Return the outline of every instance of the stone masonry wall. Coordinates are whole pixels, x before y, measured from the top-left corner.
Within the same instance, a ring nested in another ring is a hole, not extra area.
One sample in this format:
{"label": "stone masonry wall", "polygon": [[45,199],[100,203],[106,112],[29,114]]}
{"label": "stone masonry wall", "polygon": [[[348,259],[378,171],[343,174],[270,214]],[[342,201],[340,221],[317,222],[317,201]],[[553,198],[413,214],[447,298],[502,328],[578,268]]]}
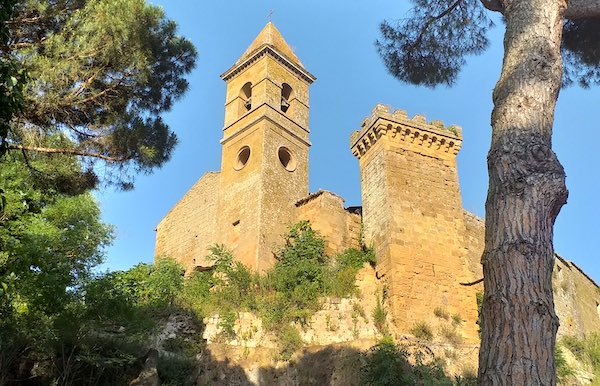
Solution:
{"label": "stone masonry wall", "polygon": [[[289,134],[289,132],[277,124],[266,121],[262,155],[263,159],[261,189],[259,193],[261,195],[260,218],[259,263],[259,270],[263,271],[274,265],[273,252],[279,250],[283,244],[283,237],[289,228],[296,220],[296,210],[295,203],[308,194],[308,147]],[[287,148],[293,158],[291,167],[287,168],[280,162],[278,153],[281,147]]]}
{"label": "stone masonry wall", "polygon": [[557,255],[556,256],[555,265],[553,273],[553,287],[555,306],[560,322],[558,333],[559,338],[563,335],[570,335],[583,336],[588,334],[593,331],[600,332],[600,289],[595,282],[586,275],[573,263],[568,261]]}
{"label": "stone masonry wall", "polygon": [[219,182],[220,172],[209,172],[200,178],[196,183],[159,223],[156,229],[156,235],[155,256],[160,257],[166,256],[174,259],[184,266],[188,272],[196,266],[204,266],[208,265],[204,258],[208,253],[207,248],[216,241],[216,231],[217,198],[219,194]]}
{"label": "stone masonry wall", "polygon": [[[329,298],[323,299],[323,305],[321,309],[311,316],[310,321],[304,325],[296,324],[304,345],[326,345],[350,342],[356,340],[368,340],[373,344],[381,335],[376,327],[372,316],[377,304],[375,293],[381,293],[381,283],[376,279],[373,268],[367,264],[357,273],[356,279],[357,295],[346,298]],[[262,347],[267,348],[276,348],[279,342],[272,332],[264,329],[261,319],[257,316],[248,312],[240,312],[233,328],[235,335],[230,338],[223,337],[220,316],[216,314],[204,319],[205,328],[203,332],[203,337],[209,345],[215,343],[225,343],[230,346],[238,346],[250,348]]]}
{"label": "stone masonry wall", "polygon": [[311,227],[321,235],[325,240],[325,253],[330,256],[333,256],[348,248],[360,248],[360,238],[361,216],[356,213],[352,213],[346,210],[343,205],[344,201],[341,197],[327,191],[320,190],[297,202],[297,216],[298,220],[306,220],[311,223]]}
{"label": "stone masonry wall", "polygon": [[[582,337],[592,332],[600,332],[600,289],[597,284],[581,271],[575,264],[564,259],[556,254],[553,276],[553,288],[555,309],[560,321],[558,332],[558,338],[567,335],[572,335]],[[464,243],[467,259],[467,265],[472,275],[472,282],[483,277],[481,258],[484,246],[484,239],[485,225],[483,220],[465,211],[465,220],[466,228]],[[477,292],[483,292],[483,284],[468,287],[472,298],[475,298]]]}

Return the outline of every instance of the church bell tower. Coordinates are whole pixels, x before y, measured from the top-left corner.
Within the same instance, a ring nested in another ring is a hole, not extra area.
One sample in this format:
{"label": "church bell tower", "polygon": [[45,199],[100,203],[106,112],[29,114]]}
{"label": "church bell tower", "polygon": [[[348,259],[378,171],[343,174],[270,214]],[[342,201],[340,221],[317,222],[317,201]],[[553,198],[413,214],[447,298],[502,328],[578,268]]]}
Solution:
{"label": "church bell tower", "polygon": [[288,226],[295,221],[295,203],[308,194],[308,157],[309,139],[308,116],[309,109],[308,88],[316,78],[306,70],[274,25],[270,21],[262,30],[239,60],[221,76],[227,86],[222,144],[222,155],[217,227],[223,243],[233,250],[234,256],[251,269],[263,271],[274,263],[273,253],[282,246],[282,237]]}

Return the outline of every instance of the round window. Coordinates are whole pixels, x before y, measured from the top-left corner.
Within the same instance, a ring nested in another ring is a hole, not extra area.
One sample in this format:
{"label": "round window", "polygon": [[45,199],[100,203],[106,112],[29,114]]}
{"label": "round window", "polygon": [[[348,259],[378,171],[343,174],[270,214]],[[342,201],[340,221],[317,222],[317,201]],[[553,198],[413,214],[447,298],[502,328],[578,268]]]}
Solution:
{"label": "round window", "polygon": [[237,155],[236,161],[234,165],[234,170],[239,170],[243,168],[247,163],[250,157],[251,151],[249,147],[247,146],[243,146],[239,151]]}
{"label": "round window", "polygon": [[281,163],[284,168],[290,172],[295,170],[297,166],[297,163],[295,158],[290,151],[290,150],[285,147],[280,147],[278,150],[278,156]]}

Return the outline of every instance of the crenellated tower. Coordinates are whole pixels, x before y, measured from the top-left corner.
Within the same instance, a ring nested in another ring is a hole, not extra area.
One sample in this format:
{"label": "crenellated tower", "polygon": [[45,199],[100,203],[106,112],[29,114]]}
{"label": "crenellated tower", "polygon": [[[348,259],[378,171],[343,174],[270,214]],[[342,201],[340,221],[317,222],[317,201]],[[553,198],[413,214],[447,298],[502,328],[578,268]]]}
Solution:
{"label": "crenellated tower", "polygon": [[351,150],[360,162],[361,183],[365,236],[376,248],[378,276],[384,280],[395,326],[407,332],[416,321],[435,322],[434,309],[439,308],[470,321],[467,331],[468,338],[477,339],[475,324],[475,299],[459,282],[468,282],[472,275],[467,269],[464,244],[465,224],[456,165],[456,156],[462,144],[461,128],[455,126],[445,127],[441,121],[426,122],[425,117],[416,115],[411,120],[403,110],[390,111],[387,106],[377,105],[369,118],[363,121],[361,130],[351,135]]}
{"label": "crenellated tower", "polygon": [[310,85],[316,78],[307,71],[273,24],[269,22],[237,62],[220,77],[227,83],[222,148],[222,155],[217,228],[222,242],[231,248],[235,256],[252,269],[262,271],[273,264],[273,252],[280,245],[287,226],[295,221],[295,203],[308,194],[308,150],[310,145],[308,121],[309,103],[308,90]]}

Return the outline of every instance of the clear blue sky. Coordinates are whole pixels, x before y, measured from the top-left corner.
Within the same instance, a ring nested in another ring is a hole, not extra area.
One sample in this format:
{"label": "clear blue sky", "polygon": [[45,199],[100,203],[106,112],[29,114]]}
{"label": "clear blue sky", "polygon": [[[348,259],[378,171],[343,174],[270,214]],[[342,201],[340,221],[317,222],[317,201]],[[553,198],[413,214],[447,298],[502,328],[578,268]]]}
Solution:
{"label": "clear blue sky", "polygon": [[[326,189],[337,193],[346,199],[346,205],[360,205],[360,181],[358,163],[348,148],[350,134],[370,112],[376,102],[407,110],[410,116],[419,114],[463,127],[464,143],[457,159],[464,208],[483,217],[487,185],[486,155],[490,139],[491,92],[500,73],[503,25],[499,24],[492,32],[492,44],[483,56],[470,58],[455,87],[431,89],[404,85],[388,75],[374,47],[379,23],[385,19],[401,19],[406,13],[409,2],[404,0],[338,1],[317,0],[286,2],[272,0],[234,1],[161,0],[153,3],[163,7],[168,17],[177,21],[180,33],[195,43],[199,54],[196,68],[189,78],[190,90],[165,118],[180,140],[170,162],[152,175],[138,177],[135,190],[131,192],[116,192],[107,189],[98,193],[105,221],[115,225],[117,238],[108,252],[103,269],[125,269],[138,263],[152,261],[156,226],[164,215],[205,172],[220,170],[220,143],[224,113],[225,84],[218,76],[235,62],[267,22],[269,11],[273,11],[272,20],[308,70],[317,77],[310,94],[310,122],[312,147],[310,153],[310,190]],[[600,283],[600,266],[597,242],[600,237],[600,213],[597,196],[600,192],[598,155],[600,88],[588,90],[573,87],[562,91],[557,106],[554,136],[554,148],[566,170],[570,194],[568,203],[562,210],[555,226],[555,250],[581,267]]]}

